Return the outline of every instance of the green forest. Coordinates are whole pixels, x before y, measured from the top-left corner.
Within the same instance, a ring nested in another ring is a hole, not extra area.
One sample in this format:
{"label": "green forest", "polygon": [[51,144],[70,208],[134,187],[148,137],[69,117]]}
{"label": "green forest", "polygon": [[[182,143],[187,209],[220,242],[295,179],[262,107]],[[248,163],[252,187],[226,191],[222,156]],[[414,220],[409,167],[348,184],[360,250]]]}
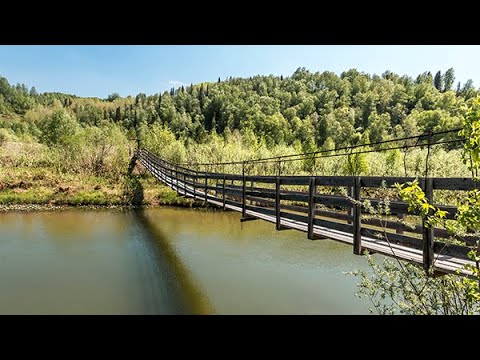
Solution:
{"label": "green forest", "polygon": [[[175,88],[152,95],[140,94],[124,97],[114,92],[105,99],[80,97],[61,93],[40,93],[24,84],[11,85],[6,78],[0,77],[0,204],[29,203],[115,205],[129,202],[128,190],[130,181],[126,173],[134,150],[137,146],[149,149],[161,157],[174,162],[215,162],[250,159],[338,148],[348,145],[365,144],[461,127],[466,110],[479,92],[470,80],[462,84],[455,81],[454,68],[432,74],[426,71],[415,78],[386,71],[382,75],[368,74],[351,69],[338,75],[332,72],[313,72],[299,67],[291,76],[255,76],[248,78],[230,78]],[[283,171],[294,173],[392,175],[420,176],[424,168],[426,150],[417,148],[408,151],[395,150],[358,156],[353,167],[344,157],[316,160],[312,163],[286,163]],[[468,176],[468,168],[461,162],[460,150],[445,145],[433,148],[430,172],[436,176]],[[183,201],[147,176],[144,180],[145,203],[178,203]],[[233,168],[224,171],[237,171]]]}

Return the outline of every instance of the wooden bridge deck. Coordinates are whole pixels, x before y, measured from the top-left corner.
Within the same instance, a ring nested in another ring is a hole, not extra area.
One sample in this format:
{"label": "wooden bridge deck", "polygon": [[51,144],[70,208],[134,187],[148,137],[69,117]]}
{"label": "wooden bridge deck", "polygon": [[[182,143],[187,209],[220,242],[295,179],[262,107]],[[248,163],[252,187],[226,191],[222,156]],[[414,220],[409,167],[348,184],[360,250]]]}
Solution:
{"label": "wooden bridge deck", "polygon": [[[434,268],[435,272],[471,274],[463,267],[467,264],[475,264],[467,257],[468,246],[453,245],[434,241],[433,234],[447,237],[443,229],[432,229],[430,235],[421,227],[413,232],[422,233],[422,238],[411,236],[405,236],[403,231],[413,231],[409,228],[387,221],[386,225],[396,228],[396,232],[386,232],[389,240],[382,236],[373,236],[367,233],[385,235],[385,231],[378,231],[379,227],[365,225],[361,221],[361,211],[352,204],[352,215],[317,210],[315,204],[319,202],[315,198],[317,194],[315,185],[309,196],[297,192],[298,196],[290,195],[290,191],[281,191],[282,178],[209,173],[202,173],[168,163],[143,149],[137,153],[138,160],[155,178],[169,186],[181,195],[197,199],[216,206],[242,213],[242,221],[260,219],[275,224],[278,230],[293,229],[308,233],[309,239],[330,239],[354,246],[354,253],[361,255],[365,249],[372,253],[377,253]],[[275,196],[274,206],[264,207],[247,204],[247,200],[255,199],[254,203],[261,202],[262,191],[268,197]],[[281,203],[281,199],[300,199],[308,199],[309,207],[288,206]],[[266,189],[253,191],[253,183],[257,184],[263,181],[273,183],[272,178],[277,181],[276,189]],[[309,177],[285,177],[284,182],[291,184],[305,184]],[[461,184],[460,191],[470,187],[467,179],[446,179]],[[437,179],[437,183],[450,187],[452,182]],[[354,177],[346,177],[349,181],[339,181],[340,184],[355,183]],[[443,206],[449,211],[449,215],[453,220],[455,208]],[[297,213],[283,212],[282,208],[290,208]],[[214,187],[208,184],[209,178],[217,182]],[[466,239],[470,245],[476,243],[473,238]],[[242,181],[242,186],[233,185],[234,181]],[[308,212],[308,217],[299,215],[298,212]],[[204,179],[204,183],[198,183],[196,179]],[[325,183],[336,182],[329,178]],[[381,182],[369,179],[372,184]],[[245,184],[251,182],[249,190]],[[233,182],[228,187],[227,180]],[[316,217],[316,212],[320,213],[321,217]],[[212,189],[216,194],[209,193]],[[402,208],[401,203],[396,206]],[[222,182],[220,187],[217,183]]]}

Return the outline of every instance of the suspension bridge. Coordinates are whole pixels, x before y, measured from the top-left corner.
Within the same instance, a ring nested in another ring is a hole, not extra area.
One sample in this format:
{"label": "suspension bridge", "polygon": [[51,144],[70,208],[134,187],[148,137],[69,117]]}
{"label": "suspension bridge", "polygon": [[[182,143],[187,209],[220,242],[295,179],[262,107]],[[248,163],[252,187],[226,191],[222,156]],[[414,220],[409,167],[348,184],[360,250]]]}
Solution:
{"label": "suspension bridge", "polygon": [[[241,221],[262,220],[275,224],[277,230],[293,229],[307,233],[308,240],[329,239],[352,245],[354,254],[361,255],[367,251],[423,265],[425,270],[432,270],[433,274],[458,273],[469,275],[466,264],[475,265],[467,255],[475,247],[478,240],[472,233],[461,237],[457,236],[452,243],[452,236],[445,229],[425,226],[426,219],[414,212],[409,212],[407,203],[396,200],[388,202],[389,214],[380,218],[371,216],[363,204],[366,199],[375,208],[384,204],[384,199],[369,195],[381,189],[392,187],[397,183],[413,181],[414,177],[312,176],[279,175],[250,175],[245,173],[246,162],[217,163],[213,165],[238,164],[242,166],[242,173],[229,173],[213,171],[199,171],[198,166],[172,163],[163,159],[144,149],[138,149],[134,156],[153,176],[183,196],[224,209],[241,213]],[[457,206],[434,204],[435,191],[449,190],[454,192],[473,190],[476,185],[471,178],[442,178],[425,176],[419,179],[419,184],[430,203],[446,212],[446,220],[456,220]],[[290,155],[279,160],[284,161],[295,160],[300,155]],[[278,161],[279,157],[253,160],[259,162]],[[318,155],[320,152],[301,154],[303,158]],[[435,144],[454,142],[459,140],[437,141]],[[352,150],[358,146],[343,148]]]}

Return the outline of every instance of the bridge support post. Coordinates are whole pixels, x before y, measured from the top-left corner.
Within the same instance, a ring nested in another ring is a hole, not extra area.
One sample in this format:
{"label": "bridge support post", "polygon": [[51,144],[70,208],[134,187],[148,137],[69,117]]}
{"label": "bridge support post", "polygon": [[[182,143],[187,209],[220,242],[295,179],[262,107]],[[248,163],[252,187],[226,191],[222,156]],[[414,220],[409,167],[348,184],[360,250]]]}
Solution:
{"label": "bridge support post", "polygon": [[175,179],[176,189],[177,193],[179,193],[178,182],[178,165],[175,165]]}
{"label": "bridge support post", "polygon": [[196,190],[197,174],[197,170],[195,170],[195,175],[193,176],[195,176],[193,180],[193,187],[194,195],[193,197],[195,202],[196,198]]}
{"label": "bridge support post", "polygon": [[204,196],[205,194],[204,201],[204,205],[206,206],[208,202],[207,193],[208,193],[207,186],[208,178],[206,169],[205,168],[205,173],[204,190]]}
{"label": "bridge support post", "polygon": [[[353,207],[353,253],[356,255],[362,255],[361,234],[361,204],[355,203]],[[358,176],[354,178],[353,197],[357,202],[360,201],[361,195],[360,197],[361,187],[361,178]]]}
{"label": "bridge support post", "polygon": [[245,170],[245,162],[243,162],[242,165],[242,219],[246,219],[246,189]]}
{"label": "bridge support post", "polygon": [[276,230],[281,230],[281,213],[280,194],[281,178],[278,176],[276,176],[276,180],[275,199],[275,204],[276,224]]}
{"label": "bridge support post", "polygon": [[226,182],[225,176],[225,172],[223,175],[222,190],[222,194],[223,210],[227,209],[226,208],[225,205],[226,204],[225,197],[225,180]]}
{"label": "bridge support post", "polygon": [[[424,243],[423,252],[423,266],[425,270],[428,274],[433,266],[434,258],[434,228],[428,225],[426,217],[422,218],[423,234],[423,239]],[[425,195],[430,204],[434,203],[433,202],[433,178],[426,178],[424,181],[424,185]],[[429,214],[431,214],[431,210],[429,210]]]}
{"label": "bridge support post", "polygon": [[310,177],[309,180],[309,187],[308,208],[308,239],[313,240],[315,239],[314,230],[315,208],[315,202],[316,182],[316,178],[314,177]]}
{"label": "bridge support post", "polygon": [[[349,197],[355,198],[355,186],[352,186],[347,188],[348,194]],[[354,206],[353,206],[348,209],[348,214],[353,217],[354,215]],[[352,221],[348,220],[347,222],[348,224],[352,224]]]}

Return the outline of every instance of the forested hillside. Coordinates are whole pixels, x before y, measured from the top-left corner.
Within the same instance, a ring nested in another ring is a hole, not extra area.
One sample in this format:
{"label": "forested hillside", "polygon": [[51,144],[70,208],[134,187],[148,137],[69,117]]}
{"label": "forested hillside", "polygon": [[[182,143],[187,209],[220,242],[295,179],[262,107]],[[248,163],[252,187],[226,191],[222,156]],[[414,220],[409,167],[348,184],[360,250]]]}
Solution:
{"label": "forested hillside", "polygon": [[[290,76],[256,76],[248,78],[230,78],[208,83],[194,84],[151,95],[140,94],[123,98],[114,92],[105,99],[86,98],[60,93],[40,93],[24,85],[10,85],[7,79],[0,76],[0,165],[4,169],[0,184],[33,174],[33,169],[64,177],[56,183],[68,182],[65,177],[71,176],[85,183],[94,178],[104,180],[116,185],[123,178],[133,149],[139,144],[170,160],[209,162],[239,160],[336,148],[351,144],[366,143],[461,127],[464,112],[471,101],[478,93],[470,79],[464,84],[456,83],[453,69],[431,75],[428,71],[413,78],[386,71],[381,76],[366,74],[352,69],[337,75],[332,72],[312,72],[300,67]],[[358,166],[353,170],[340,158],[311,165],[289,163],[292,172],[302,171],[329,174],[359,173],[374,175],[420,175],[423,168],[424,155],[419,148],[403,158],[400,151],[357,157]],[[441,176],[461,175],[466,171],[458,151],[443,147],[432,154],[432,173]],[[454,167],[444,167],[446,162],[459,164]]]}
{"label": "forested hillside", "polygon": [[84,98],[58,93],[38,94],[34,87],[30,89],[24,85],[11,86],[5,78],[0,78],[0,113],[4,117],[1,126],[12,129],[18,135],[27,133],[40,136],[41,121],[49,109],[62,109],[82,125],[101,125],[105,123],[115,123],[130,131],[130,138],[140,133],[142,128],[155,124],[165,125],[179,138],[189,139],[201,144],[207,141],[209,133],[223,134],[239,130],[242,135],[247,136],[254,134],[270,147],[276,144],[292,144],[299,140],[305,148],[320,147],[328,140],[333,142],[337,147],[352,143],[360,135],[366,133],[372,143],[386,138],[417,134],[429,130],[435,131],[460,125],[463,105],[477,94],[471,80],[455,86],[454,70],[450,69],[443,74],[439,71],[434,77],[428,71],[414,79],[387,71],[380,76],[367,74],[352,70],[344,72],[339,76],[331,72],[314,73],[299,67],[291,77],[257,76],[246,79],[231,78],[216,82],[191,85],[148,96],[142,93],[132,97],[122,98],[117,94],[112,94],[106,99]]}

